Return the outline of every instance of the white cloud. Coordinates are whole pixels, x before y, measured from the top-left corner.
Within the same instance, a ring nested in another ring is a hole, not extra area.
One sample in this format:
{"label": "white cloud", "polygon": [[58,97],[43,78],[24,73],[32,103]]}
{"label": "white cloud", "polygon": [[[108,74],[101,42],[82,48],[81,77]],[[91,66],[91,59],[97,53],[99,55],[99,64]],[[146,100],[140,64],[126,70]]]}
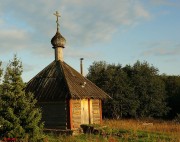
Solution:
{"label": "white cloud", "polygon": [[11,39],[16,40],[23,40],[27,39],[28,35],[25,31],[16,29],[7,29],[5,30],[1,30],[0,37],[1,39],[8,40],[10,41]]}
{"label": "white cloud", "polygon": [[162,41],[160,42],[156,42],[150,43],[148,48],[146,48],[148,49],[144,51],[140,54],[143,56],[163,56],[167,57],[170,56],[174,57],[175,56],[179,56],[180,54],[180,44],[178,44],[172,41]]}
{"label": "white cloud", "polygon": [[[102,2],[93,0],[94,1],[78,1],[78,4],[74,3],[66,2],[68,4],[64,10],[63,25],[68,32],[69,34],[67,35],[68,39],[70,42],[70,44],[76,43],[76,45],[87,45],[111,40],[114,34],[114,33],[118,32],[121,27],[128,28],[129,26],[133,26],[143,21],[144,20],[148,20],[151,16],[151,15],[143,6],[140,2],[141,1],[136,1],[136,2],[129,0],[126,1],[122,0],[114,0],[110,1],[108,0],[104,0],[102,4]],[[71,9],[72,7],[72,10],[68,10]]]}
{"label": "white cloud", "polygon": [[10,52],[16,52],[23,49],[27,49],[26,48],[28,44],[27,43],[29,39],[29,37],[28,33],[27,33],[21,29],[1,29],[0,36],[0,50],[1,50],[0,54],[2,54]]}
{"label": "white cloud", "polygon": [[[61,12],[60,25],[60,30],[62,34],[67,40],[67,45],[73,47],[89,47],[89,46],[97,43],[110,41],[115,33],[118,32],[121,27],[128,28],[129,26],[133,26],[140,22],[144,20],[148,20],[151,16],[151,15],[144,7],[140,0],[133,1],[131,0],[111,0],[113,1],[106,0],[102,1],[92,0],[76,0],[78,1],[70,0],[54,0],[56,1],[48,0],[43,0],[35,1],[37,0],[16,2],[12,0],[1,2],[0,11],[2,18],[0,26],[5,29],[0,33],[1,47],[4,52],[11,50],[6,50],[8,47],[13,49],[15,51],[21,49],[27,49],[35,55],[43,52],[43,55],[49,55],[49,50],[43,50],[45,47],[50,49],[50,40],[55,33],[55,25],[56,27],[55,18],[52,13],[58,10]],[[13,30],[8,30],[10,26]]]}
{"label": "white cloud", "polygon": [[35,65],[25,64],[24,62],[23,67],[23,72],[27,72],[26,73],[34,70],[36,66]]}
{"label": "white cloud", "polygon": [[137,5],[135,8],[135,10],[137,17],[141,17],[146,19],[150,19],[151,17],[150,13],[146,10],[145,9],[142,5],[138,4]]}

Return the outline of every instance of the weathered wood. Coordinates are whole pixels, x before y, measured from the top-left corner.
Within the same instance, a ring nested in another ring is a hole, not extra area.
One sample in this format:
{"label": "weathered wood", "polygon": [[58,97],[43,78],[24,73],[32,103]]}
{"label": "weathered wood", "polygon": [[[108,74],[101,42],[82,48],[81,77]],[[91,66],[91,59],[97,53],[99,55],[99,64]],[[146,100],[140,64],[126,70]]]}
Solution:
{"label": "weathered wood", "polygon": [[101,122],[100,108],[100,100],[96,99],[94,100],[93,98],[92,103],[92,118],[93,116],[92,120],[93,120],[92,124],[100,124]]}
{"label": "weathered wood", "polygon": [[92,99],[89,100],[90,105],[89,103],[90,110],[89,114],[90,112],[90,124],[93,124],[93,110],[92,103]]}
{"label": "weathered wood", "polygon": [[81,123],[84,124],[89,124],[89,110],[88,105],[89,107],[88,103],[88,99],[82,99],[81,102]]}
{"label": "weathered wood", "polygon": [[100,101],[99,107],[100,105],[100,124],[102,124],[102,100],[98,100]]}
{"label": "weathered wood", "polygon": [[71,104],[71,129],[76,129],[80,127],[81,121],[81,100],[71,100],[73,99],[70,100]]}
{"label": "weathered wood", "polygon": [[52,126],[55,130],[56,127],[63,127],[66,129],[70,129],[79,128],[82,123],[88,124],[101,123],[95,118],[100,118],[101,122],[102,114],[101,116],[102,111],[100,99],[112,98],[85,77],[84,77],[67,64],[59,59],[58,61],[54,61],[45,68],[27,83],[26,92],[32,92],[37,100],[39,104],[42,109],[42,119],[45,123],[45,127],[51,128]]}
{"label": "weathered wood", "polygon": [[66,128],[67,126],[66,127],[67,118],[66,113],[67,115],[66,108],[66,103],[62,101],[63,102],[49,103],[39,103],[39,105],[42,109],[42,121],[46,122],[45,123],[45,128]]}

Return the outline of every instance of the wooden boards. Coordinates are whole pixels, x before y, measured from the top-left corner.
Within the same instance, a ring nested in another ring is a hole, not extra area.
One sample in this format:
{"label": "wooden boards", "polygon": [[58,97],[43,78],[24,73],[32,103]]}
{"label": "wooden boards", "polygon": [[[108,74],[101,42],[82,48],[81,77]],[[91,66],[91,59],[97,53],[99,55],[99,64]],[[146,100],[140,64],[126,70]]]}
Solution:
{"label": "wooden boards", "polygon": [[102,114],[101,100],[97,99],[83,99],[75,100],[71,99],[70,102],[70,115],[71,129],[75,129],[79,128],[81,124],[100,124],[102,120]]}
{"label": "wooden boards", "polygon": [[70,111],[71,116],[70,114],[71,118],[70,117],[71,120],[71,129],[75,129],[80,127],[81,123],[81,100],[70,100],[70,105],[71,109],[70,107],[71,113]]}
{"label": "wooden boards", "polygon": [[66,113],[67,115],[66,108],[66,103],[64,102],[56,102],[48,103],[50,102],[46,103],[45,102],[43,103],[42,103],[37,104],[41,107],[42,111],[42,121],[45,122],[45,128],[62,129],[66,129],[67,127],[67,117]]}

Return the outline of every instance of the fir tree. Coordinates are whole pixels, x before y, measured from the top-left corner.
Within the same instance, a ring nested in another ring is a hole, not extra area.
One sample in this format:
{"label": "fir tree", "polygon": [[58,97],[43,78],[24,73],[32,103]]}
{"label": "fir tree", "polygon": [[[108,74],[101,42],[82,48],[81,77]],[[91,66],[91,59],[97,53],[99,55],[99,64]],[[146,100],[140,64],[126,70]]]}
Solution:
{"label": "fir tree", "polygon": [[42,132],[43,124],[40,122],[41,118],[41,113],[40,109],[35,107],[37,101],[33,98],[33,94],[24,92],[25,85],[21,77],[23,71],[21,62],[17,57],[15,54],[14,57],[7,67],[5,73],[2,88],[2,94],[0,97],[0,126],[1,124],[0,130],[0,134],[4,137],[16,137],[23,138],[28,135],[30,139],[30,141],[37,141],[42,136]]}

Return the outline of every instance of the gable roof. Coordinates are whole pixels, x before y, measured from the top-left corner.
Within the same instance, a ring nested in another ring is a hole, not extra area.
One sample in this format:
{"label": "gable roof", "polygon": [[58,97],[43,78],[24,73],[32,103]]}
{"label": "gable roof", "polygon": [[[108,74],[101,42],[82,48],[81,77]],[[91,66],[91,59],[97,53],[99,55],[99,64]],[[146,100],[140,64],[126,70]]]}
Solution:
{"label": "gable roof", "polygon": [[64,62],[59,60],[60,61],[54,61],[46,67],[34,77],[27,83],[26,92],[32,92],[37,100],[40,101],[58,101],[63,99],[61,98],[84,99],[91,99],[89,98],[96,99],[103,99],[110,98],[110,96],[108,95],[102,90],[89,80],[83,76],[78,72]]}

